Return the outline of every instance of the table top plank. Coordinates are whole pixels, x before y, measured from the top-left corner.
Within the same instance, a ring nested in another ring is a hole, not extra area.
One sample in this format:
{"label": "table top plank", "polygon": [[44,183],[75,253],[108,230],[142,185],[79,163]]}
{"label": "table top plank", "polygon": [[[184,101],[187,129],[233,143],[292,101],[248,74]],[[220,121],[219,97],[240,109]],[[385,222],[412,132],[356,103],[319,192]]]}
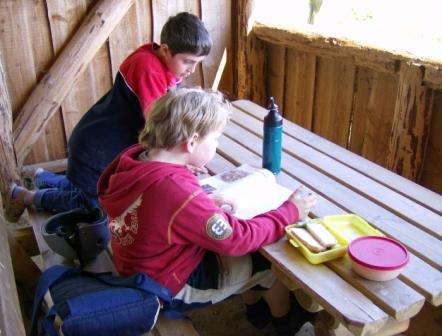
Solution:
{"label": "table top plank", "polygon": [[[285,119],[284,124],[284,132],[313,148],[334,158],[354,169],[386,186],[411,199],[423,206],[433,210],[440,215],[442,215],[442,196],[399,175],[385,169],[381,166],[341,147],[326,139],[322,138],[315,134]],[[266,109],[250,101],[244,100],[237,100],[232,103],[234,107],[262,121],[264,117],[268,112]],[[410,190],[413,190],[413,194],[410,194]]]}
{"label": "table top plank", "polygon": [[267,258],[290,278],[296,281],[297,285],[342,323],[353,333],[361,335],[377,331],[387,322],[388,315],[380,309],[364,295],[324,265],[312,265],[294,248],[289,243],[285,237],[276,243],[264,247],[260,250]]}
{"label": "table top plank", "polygon": [[[356,213],[386,234],[402,242],[412,251],[432,265],[440,270],[442,269],[442,252],[440,240],[432,236],[378,205],[324,174],[284,152],[282,163],[282,168],[284,172],[300,180],[316,192],[338,204],[348,212]],[[225,129],[225,137],[234,138],[238,141],[221,138],[219,149],[225,155],[229,155],[229,159],[233,160],[238,163],[248,163],[257,166],[261,165],[261,138],[238,125],[232,124]],[[226,141],[231,141],[230,145],[223,150]],[[244,148],[242,144],[248,144]]]}
{"label": "table top plank", "polygon": [[[397,318],[406,319],[414,315],[419,311],[423,304],[424,298],[413,289],[404,284],[397,286],[394,283],[390,284],[386,283],[382,288],[368,285],[368,289],[366,289],[365,293],[371,300],[375,300],[383,305],[383,308],[388,307],[387,311]],[[245,157],[244,151],[248,151],[253,147],[253,143],[257,143],[251,138],[242,138],[248,133],[246,131],[240,132],[234,130],[237,135],[237,139],[243,140],[238,142],[232,140],[228,137],[229,131],[227,129],[227,136],[220,138],[218,150],[224,155],[229,152],[231,160],[238,161]],[[345,276],[350,279],[353,285],[365,289],[367,286],[362,278],[355,276],[348,277],[348,269],[344,267],[335,267],[336,273],[343,277]],[[405,299],[401,301],[393,300],[387,300],[384,293],[388,291],[388,287],[390,292],[394,293],[396,288]],[[320,196],[319,202],[315,209],[325,204],[333,204]],[[254,161],[250,162],[245,161],[245,163],[257,164],[256,160],[261,159],[249,155],[249,157],[253,157]],[[242,143],[247,144],[248,149],[242,146]],[[328,214],[333,214],[336,212],[328,212]],[[326,210],[330,211],[330,207]],[[255,135],[250,134],[251,137]]]}
{"label": "table top plank", "polygon": [[[251,155],[249,151],[229,138],[223,135],[219,140],[219,145],[217,151],[218,155],[222,156],[229,155],[230,159],[238,165],[245,163],[254,166],[259,166],[257,162],[261,162],[261,158],[255,155]],[[346,212],[327,200],[327,199],[318,193],[317,195],[319,204],[312,210],[315,211],[318,206],[329,213],[338,214],[342,214]],[[303,183],[299,182],[296,178],[282,171],[278,176],[277,179],[280,184],[294,190]],[[306,187],[305,191],[311,191],[316,193],[316,191],[307,187]],[[210,162],[207,166],[210,167]]]}
{"label": "table top plank", "polygon": [[325,264],[329,267],[360,291],[365,294],[382,309],[399,321],[407,320],[416,315],[422,308],[425,302],[425,298],[420,294],[397,278],[387,282],[382,282],[366,280],[360,277],[352,271],[349,257],[345,256],[339,260],[333,260]]}
{"label": "table top plank", "polygon": [[223,157],[219,155],[215,155],[213,159],[206,165],[206,168],[210,171],[212,175],[215,175],[222,172],[227,171],[236,167],[233,163],[227,160]]}
{"label": "table top plank", "polygon": [[[317,180],[314,191],[318,193],[320,197],[318,205],[313,210],[314,215],[321,217],[327,215],[348,212],[348,209],[336,206],[336,197],[328,195],[335,189],[338,194],[342,194],[348,198],[353,198],[352,194],[348,197],[351,191],[334,180],[335,185],[324,191],[324,185],[326,186],[331,182],[329,177],[311,170],[303,171],[308,166],[297,160],[295,166],[291,166],[280,174],[285,177],[285,181],[281,184],[285,185],[292,177],[295,182],[290,185],[291,188],[298,183],[306,183],[305,175],[307,176],[313,174],[311,180]],[[220,140],[220,146],[219,150],[222,156],[229,152],[229,160],[235,161],[237,165],[244,163],[253,164],[257,166],[261,165],[261,157],[260,157],[262,142],[261,138],[254,133],[249,132],[241,126],[235,123],[231,123],[226,130],[224,138]],[[428,301],[437,306],[441,304],[442,275],[440,271],[434,268],[415,256],[412,256],[412,260],[405,270],[401,273],[400,279],[416,290],[425,297]],[[387,211],[381,208],[384,212],[385,218],[377,216],[372,217],[372,223],[392,220],[399,220],[399,226],[402,227],[403,223],[410,224]],[[356,200],[363,208],[368,201],[359,195],[360,198]],[[416,243],[419,249],[424,248],[423,256],[427,251],[417,239]],[[246,157],[252,157],[254,161],[248,162],[242,159]],[[435,249],[439,250],[438,245],[439,241],[437,240],[434,245]],[[250,156],[249,151],[253,151],[255,155]],[[380,207],[372,202],[374,206],[378,206],[374,211]],[[422,274],[430,275],[422,278]],[[422,232],[418,229],[414,228],[418,232]],[[304,174],[297,174],[302,171]],[[415,238],[417,235],[410,235]],[[250,123],[246,126],[250,128]],[[342,204],[339,200],[337,203]]]}
{"label": "table top plank", "polygon": [[[283,146],[285,151],[298,159],[345,185],[351,189],[401,217],[409,221],[438,238],[442,239],[442,216],[428,209],[406,197],[350,167],[292,137],[288,134],[284,134],[283,139]],[[245,113],[233,113],[232,120],[240,127],[245,129],[262,138],[263,134],[263,129],[261,121]]]}

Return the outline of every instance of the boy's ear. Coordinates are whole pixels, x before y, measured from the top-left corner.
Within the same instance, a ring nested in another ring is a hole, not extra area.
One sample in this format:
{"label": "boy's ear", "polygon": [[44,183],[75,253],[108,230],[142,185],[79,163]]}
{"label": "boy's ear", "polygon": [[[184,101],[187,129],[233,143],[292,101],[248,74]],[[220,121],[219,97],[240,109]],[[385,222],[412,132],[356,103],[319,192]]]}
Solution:
{"label": "boy's ear", "polygon": [[199,137],[198,133],[195,133],[187,140],[186,145],[186,149],[188,153],[193,153],[194,150],[196,146],[197,142],[197,141]]}
{"label": "boy's ear", "polygon": [[166,55],[164,54],[168,54],[166,53],[171,51],[170,50],[167,44],[163,43],[161,44],[160,45],[160,49],[162,53],[162,54]]}

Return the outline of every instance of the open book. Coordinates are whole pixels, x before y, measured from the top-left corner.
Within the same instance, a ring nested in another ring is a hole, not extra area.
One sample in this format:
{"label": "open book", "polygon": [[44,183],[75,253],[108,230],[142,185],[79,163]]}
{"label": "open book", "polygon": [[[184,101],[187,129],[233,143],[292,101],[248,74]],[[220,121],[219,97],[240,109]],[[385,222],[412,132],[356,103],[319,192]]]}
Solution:
{"label": "open book", "polygon": [[235,216],[242,219],[248,219],[267,211],[275,209],[281,205],[291,194],[293,191],[282,186],[277,183],[274,175],[266,169],[253,167],[248,165],[242,165],[231,170],[200,180],[200,184],[207,194],[220,194],[231,199],[235,199],[238,207]]}

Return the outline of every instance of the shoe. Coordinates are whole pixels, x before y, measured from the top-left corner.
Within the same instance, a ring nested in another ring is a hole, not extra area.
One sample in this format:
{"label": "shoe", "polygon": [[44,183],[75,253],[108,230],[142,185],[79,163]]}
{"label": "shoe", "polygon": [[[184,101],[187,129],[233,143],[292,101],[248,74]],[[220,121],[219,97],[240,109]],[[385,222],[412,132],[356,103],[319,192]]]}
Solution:
{"label": "shoe", "polygon": [[272,325],[276,332],[280,336],[292,336],[296,334],[303,326],[307,322],[311,322],[313,323],[316,317],[317,313],[312,313],[304,309],[299,303],[294,296],[291,295],[290,299],[291,305],[289,312],[285,316],[278,318],[273,318]]}
{"label": "shoe", "polygon": [[314,321],[317,315],[317,313],[313,313],[303,308],[299,303],[293,294],[291,292],[290,299],[291,309],[292,313],[297,315],[298,316],[300,320],[304,320],[304,323],[309,322],[314,323]]}
{"label": "shoe", "polygon": [[22,170],[22,179],[23,185],[26,189],[30,190],[34,190],[37,189],[36,182],[37,176],[45,171],[43,168],[39,167],[37,168],[26,168]]}
{"label": "shoe", "polygon": [[254,327],[258,329],[262,329],[266,327],[273,319],[270,309],[264,299],[260,298],[258,302],[250,305],[246,303],[246,318]]}
{"label": "shoe", "polygon": [[36,169],[35,170],[33,174],[33,176],[34,182],[35,180],[38,176],[40,174],[44,172],[45,170],[43,168],[39,167]]}
{"label": "shoe", "polygon": [[20,218],[22,214],[26,208],[25,201],[26,193],[24,189],[18,193],[16,197],[13,197],[13,191],[17,188],[21,188],[16,183],[12,184],[10,189],[6,196],[4,207],[4,213],[6,220],[12,223],[17,223]]}

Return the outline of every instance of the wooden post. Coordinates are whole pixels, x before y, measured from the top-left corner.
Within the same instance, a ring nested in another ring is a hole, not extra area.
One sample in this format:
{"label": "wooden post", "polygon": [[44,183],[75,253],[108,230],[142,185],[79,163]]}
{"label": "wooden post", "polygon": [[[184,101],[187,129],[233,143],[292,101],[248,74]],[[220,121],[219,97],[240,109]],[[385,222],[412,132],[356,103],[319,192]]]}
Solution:
{"label": "wooden post", "polygon": [[[36,285],[40,272],[34,263],[24,251],[23,248],[8,231],[6,223],[2,215],[0,215],[0,314],[0,335],[25,335],[25,331],[15,281],[15,274],[14,270],[18,272],[20,278],[28,295],[32,295],[34,289]],[[0,126],[0,167],[0,187],[2,198],[2,204],[4,204],[6,195],[12,182],[19,182],[20,176],[17,167],[12,140],[12,112],[2,64],[0,63]]]}
{"label": "wooden post", "polygon": [[422,168],[425,153],[429,135],[429,129],[434,98],[434,91],[423,85],[423,72],[421,68],[414,65],[403,62],[399,72],[399,81],[392,130],[389,147],[389,154],[387,160],[387,167],[401,175],[415,181],[419,179]]}
{"label": "wooden post", "polygon": [[5,75],[2,65],[0,61],[0,135],[0,188],[3,204],[5,204],[5,195],[9,192],[9,188],[12,182],[18,182],[20,178],[17,167],[12,138],[12,114],[10,101],[7,88]]}
{"label": "wooden post", "polygon": [[91,11],[82,23],[78,30],[47,73],[38,84],[21,110],[14,124],[13,136],[18,162],[20,166],[36,141],[44,130],[45,126],[56,111],[79,75],[101,46],[106,40],[111,32],[133,4],[134,0],[101,0]]}
{"label": "wooden post", "polygon": [[266,93],[265,72],[266,65],[264,44],[253,35],[252,28],[254,23],[253,18],[254,0],[237,0],[232,7],[237,19],[234,25],[235,54],[236,56],[234,69],[234,94],[239,99],[249,99],[261,105],[266,105],[267,101]]}
{"label": "wooden post", "polygon": [[8,241],[8,235],[6,225],[2,215],[0,213],[0,294],[0,335],[17,336],[24,336],[25,332],[20,307],[11,259]]}

